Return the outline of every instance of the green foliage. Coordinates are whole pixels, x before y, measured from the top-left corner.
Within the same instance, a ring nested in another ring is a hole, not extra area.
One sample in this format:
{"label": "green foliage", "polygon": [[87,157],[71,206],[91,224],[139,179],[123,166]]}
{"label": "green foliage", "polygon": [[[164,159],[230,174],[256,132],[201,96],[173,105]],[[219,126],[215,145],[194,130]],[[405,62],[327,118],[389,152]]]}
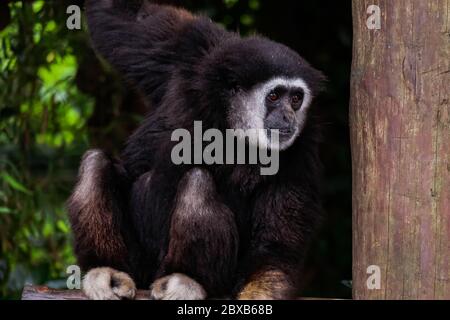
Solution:
{"label": "green foliage", "polygon": [[87,147],[88,141],[86,122],[93,110],[93,99],[84,95],[76,87],[74,79],[77,69],[77,60],[73,49],[79,41],[79,34],[71,34],[60,21],[64,21],[63,11],[43,1],[36,1],[32,4],[17,2],[11,3],[12,23],[0,33],[0,116],[0,297],[17,297],[25,282],[46,283],[51,280],[64,279],[66,266],[75,262],[71,248],[68,224],[64,204],[76,173],[76,166],[71,166],[70,157],[79,157],[81,151]]}

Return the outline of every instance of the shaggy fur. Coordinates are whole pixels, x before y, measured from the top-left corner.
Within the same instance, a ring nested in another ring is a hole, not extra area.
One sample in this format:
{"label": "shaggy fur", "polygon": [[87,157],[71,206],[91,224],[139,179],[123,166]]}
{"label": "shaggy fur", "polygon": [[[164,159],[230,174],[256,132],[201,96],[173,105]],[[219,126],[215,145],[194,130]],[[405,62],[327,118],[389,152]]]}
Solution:
{"label": "shaggy fur", "polygon": [[[280,170],[275,176],[261,176],[258,165],[175,166],[169,155],[174,144],[170,138],[173,129],[182,128],[192,130],[194,120],[203,120],[203,127],[224,130],[233,126],[228,121],[231,101],[237,92],[245,92],[274,78],[301,79],[307,84],[312,98],[318,93],[323,77],[297,54],[285,46],[258,36],[242,38],[237,34],[228,32],[205,17],[193,15],[181,9],[135,1],[87,0],[87,18],[93,44],[97,52],[145,94],[152,107],[139,129],[129,138],[119,160],[110,159],[100,151],[89,152],[84,158],[80,172],[80,180],[68,204],[75,240],[76,253],[83,268],[110,267],[128,273],[139,288],[147,288],[157,280],[173,274],[182,274],[203,287],[208,297],[235,296],[243,299],[264,298],[286,299],[293,296],[301,278],[300,269],[308,243],[319,219],[320,205],[318,194],[319,161],[318,156],[318,134],[310,116],[296,141],[280,154]],[[157,290],[156,297],[174,296]],[[195,297],[203,297],[203,289],[199,288]]]}

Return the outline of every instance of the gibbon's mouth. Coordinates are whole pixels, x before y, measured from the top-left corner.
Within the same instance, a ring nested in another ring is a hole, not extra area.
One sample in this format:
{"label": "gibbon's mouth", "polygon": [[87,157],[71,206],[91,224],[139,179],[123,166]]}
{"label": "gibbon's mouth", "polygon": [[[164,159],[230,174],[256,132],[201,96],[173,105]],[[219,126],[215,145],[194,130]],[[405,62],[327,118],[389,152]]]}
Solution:
{"label": "gibbon's mouth", "polygon": [[297,130],[294,128],[267,128],[270,130],[277,130],[279,132],[279,136],[283,138],[285,138],[293,136],[296,132]]}
{"label": "gibbon's mouth", "polygon": [[295,139],[298,134],[298,129],[296,128],[268,128],[268,134],[267,134],[269,139],[272,139],[272,130],[277,130],[278,132],[278,138],[280,145],[280,149],[283,150],[291,144]]}
{"label": "gibbon's mouth", "polygon": [[294,134],[296,130],[291,128],[287,129],[274,129],[279,131],[280,135],[289,135],[289,136]]}

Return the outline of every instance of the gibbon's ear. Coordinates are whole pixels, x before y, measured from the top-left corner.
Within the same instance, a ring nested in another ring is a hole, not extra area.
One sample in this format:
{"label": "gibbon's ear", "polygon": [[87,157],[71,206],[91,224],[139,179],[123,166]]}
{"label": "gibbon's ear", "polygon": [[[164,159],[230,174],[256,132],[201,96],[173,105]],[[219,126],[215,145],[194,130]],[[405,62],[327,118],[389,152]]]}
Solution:
{"label": "gibbon's ear", "polygon": [[153,99],[160,99],[164,87],[169,78],[171,68],[176,58],[176,52],[172,52],[163,48],[163,44],[172,38],[183,23],[194,18],[186,11],[179,9],[151,4],[145,1],[127,0],[86,0],[86,11],[88,26],[93,48],[124,76],[142,90],[144,94]]}
{"label": "gibbon's ear", "polygon": [[315,93],[315,95],[317,95],[325,91],[327,86],[328,80],[327,76],[321,71],[316,69],[314,69],[314,76],[313,74],[314,79],[312,80],[313,82],[313,89]]}

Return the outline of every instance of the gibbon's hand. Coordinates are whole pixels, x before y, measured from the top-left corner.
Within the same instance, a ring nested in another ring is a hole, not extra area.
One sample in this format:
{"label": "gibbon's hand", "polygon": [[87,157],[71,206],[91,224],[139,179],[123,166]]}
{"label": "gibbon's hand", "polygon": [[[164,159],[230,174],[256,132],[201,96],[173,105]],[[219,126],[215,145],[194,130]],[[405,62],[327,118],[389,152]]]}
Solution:
{"label": "gibbon's hand", "polygon": [[194,280],[185,275],[177,273],[175,273],[157,280],[152,284],[150,288],[151,294],[150,298],[153,300],[202,300],[206,299],[206,293],[202,286]]}
{"label": "gibbon's hand", "polygon": [[134,282],[128,274],[109,268],[106,267],[102,268],[96,268],[89,271],[83,280],[82,287],[83,291],[89,299],[96,300],[111,300],[130,299],[134,299],[136,292],[136,287]]}

